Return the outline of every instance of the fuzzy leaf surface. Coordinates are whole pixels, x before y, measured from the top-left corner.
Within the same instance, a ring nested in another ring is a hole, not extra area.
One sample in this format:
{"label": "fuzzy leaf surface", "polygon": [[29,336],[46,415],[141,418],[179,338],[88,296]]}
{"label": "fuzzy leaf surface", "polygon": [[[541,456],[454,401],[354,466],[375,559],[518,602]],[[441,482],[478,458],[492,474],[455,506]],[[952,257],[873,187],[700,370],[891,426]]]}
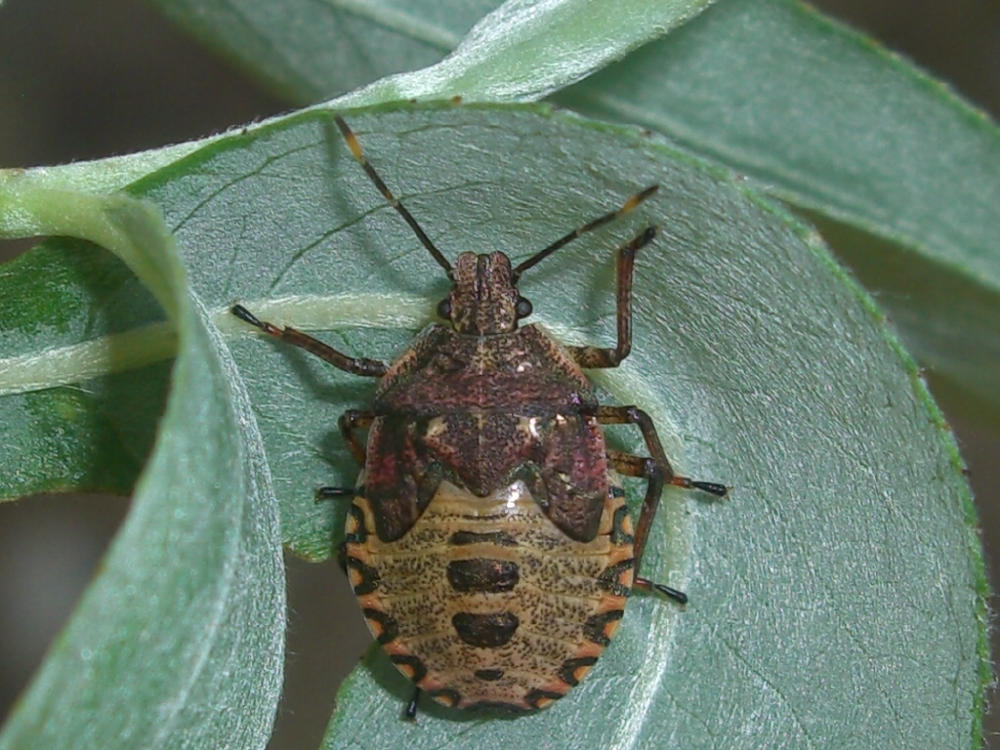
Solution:
{"label": "fuzzy leaf surface", "polygon": [[314,102],[364,85],[384,76],[431,66],[451,51],[480,18],[500,6],[500,0],[467,0],[462,2],[434,0],[381,0],[374,2],[348,0],[320,3],[298,0],[273,3],[250,0],[152,0],[161,12],[213,48],[238,62],[247,72],[267,82],[278,94],[298,103]]}
{"label": "fuzzy leaf surface", "polygon": [[157,2],[164,12],[275,85],[278,90],[304,104],[379,79],[375,84],[347,95],[344,102],[354,105],[401,99],[463,97],[469,100],[533,100],[578,80],[699,13],[714,0],[619,0],[613,4],[582,0],[537,0],[416,2],[337,0],[327,3],[294,2],[279,6],[259,0],[164,2]]}
{"label": "fuzzy leaf surface", "polygon": [[[360,3],[308,4],[307,9],[298,3],[274,20],[274,4],[245,0],[222,4],[211,1],[195,5],[169,4],[167,12],[214,45],[224,49],[301,103],[313,102],[315,89],[341,91],[349,83],[369,82],[376,71],[382,77],[331,102],[342,108],[414,99],[430,101],[460,97],[467,101],[503,101],[534,100],[579,80],[698,14],[714,0],[624,0],[613,4],[581,0],[509,0],[504,4],[442,5],[430,15],[434,22],[417,21],[415,13],[421,6]],[[118,189],[224,136],[213,136],[199,140],[96,161],[37,169],[51,185],[83,191],[108,191]],[[447,58],[419,70],[395,73],[400,66],[416,63],[410,44],[391,45],[389,54],[373,52],[359,70],[356,55],[372,44],[365,19],[372,21],[376,29],[415,35],[419,47],[427,36],[437,39],[445,52],[451,42],[459,45]],[[314,79],[320,69],[333,76],[332,67],[321,63],[330,57],[323,31],[344,31],[336,25],[348,8],[362,20],[348,55],[351,60],[333,82]],[[292,54],[284,45],[313,50],[318,65],[303,79],[303,70],[287,58]],[[277,35],[283,46],[261,52],[259,36]],[[465,25],[474,10],[494,9],[470,29]]]}

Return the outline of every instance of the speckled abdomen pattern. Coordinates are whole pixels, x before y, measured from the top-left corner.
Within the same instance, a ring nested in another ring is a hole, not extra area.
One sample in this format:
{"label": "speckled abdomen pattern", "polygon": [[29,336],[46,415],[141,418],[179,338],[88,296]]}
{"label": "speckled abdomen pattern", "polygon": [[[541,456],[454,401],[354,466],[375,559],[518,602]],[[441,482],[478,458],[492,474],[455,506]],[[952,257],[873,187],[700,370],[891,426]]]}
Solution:
{"label": "speckled abdomen pattern", "polygon": [[478,705],[520,710],[540,709],[567,693],[588,672],[618,627],[633,580],[632,526],[621,490],[612,482],[597,536],[589,542],[576,542],[558,529],[520,481],[481,498],[444,480],[415,525],[399,540],[384,543],[378,537],[368,500],[356,496],[347,521],[346,561],[351,581],[371,631],[401,672],[442,704],[465,708]]}

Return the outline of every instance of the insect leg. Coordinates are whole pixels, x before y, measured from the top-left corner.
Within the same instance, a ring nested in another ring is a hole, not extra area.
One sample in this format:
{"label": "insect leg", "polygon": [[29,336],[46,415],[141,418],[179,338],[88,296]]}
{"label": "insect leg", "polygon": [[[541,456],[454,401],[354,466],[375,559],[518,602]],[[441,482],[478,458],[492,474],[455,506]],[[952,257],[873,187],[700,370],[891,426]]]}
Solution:
{"label": "insect leg", "polygon": [[372,412],[351,409],[344,412],[338,420],[339,429],[351,452],[359,465],[364,466],[366,458],[366,450],[364,445],[357,436],[356,431],[369,428],[373,422],[374,416]]}
{"label": "insect leg", "polygon": [[[326,500],[345,498],[353,498],[357,491],[353,488],[349,488],[329,486],[324,486],[316,489],[315,494],[315,502],[319,503]],[[347,539],[345,539],[338,545],[337,554],[337,559],[338,565],[345,574],[347,574],[347,558],[346,551]]]}
{"label": "insect leg", "polygon": [[654,425],[648,414],[634,406],[598,406],[596,417],[600,424],[636,424],[640,429],[651,457],[643,457],[608,450],[609,460],[617,471],[626,475],[644,477],[649,481],[636,529],[634,545],[635,566],[638,570],[653,519],[655,515],[664,483],[690,489],[699,489],[718,496],[725,496],[729,490],[726,486],[718,483],[695,480],[675,474],[665,454]]}
{"label": "insect leg", "polygon": [[382,361],[363,358],[355,358],[344,354],[324,343],[296,329],[289,327],[280,328],[270,323],[260,320],[241,305],[234,305],[231,309],[232,314],[244,321],[256,327],[268,335],[304,349],[340,369],[356,375],[374,377],[382,377],[388,369],[388,365]]}
{"label": "insect leg", "polygon": [[582,368],[603,368],[616,367],[631,351],[631,329],[632,315],[631,302],[635,253],[654,238],[656,231],[654,227],[649,227],[628,243],[619,248],[617,263],[617,342],[615,348],[605,348],[590,346],[581,346],[569,347],[569,352]]}
{"label": "insect leg", "polygon": [[415,721],[417,713],[419,699],[421,694],[421,689],[415,686],[413,695],[406,708],[405,713],[405,719],[411,721]]}
{"label": "insect leg", "polygon": [[[648,507],[653,507],[653,514],[662,492],[664,477],[663,472],[653,459],[611,450],[607,450],[608,463],[620,474],[644,478],[648,481],[646,498],[644,499],[642,515],[640,519],[640,529]],[[632,587],[647,591],[656,591],[682,604],[686,604],[688,600],[687,595],[672,587],[652,581],[638,575],[639,565],[649,526],[647,522],[641,542],[638,531],[634,537],[634,569],[636,573]]]}
{"label": "insect leg", "polygon": [[330,486],[321,486],[315,490],[315,501],[320,502],[326,500],[343,498],[344,497],[351,498],[356,494],[356,490],[353,488]]}

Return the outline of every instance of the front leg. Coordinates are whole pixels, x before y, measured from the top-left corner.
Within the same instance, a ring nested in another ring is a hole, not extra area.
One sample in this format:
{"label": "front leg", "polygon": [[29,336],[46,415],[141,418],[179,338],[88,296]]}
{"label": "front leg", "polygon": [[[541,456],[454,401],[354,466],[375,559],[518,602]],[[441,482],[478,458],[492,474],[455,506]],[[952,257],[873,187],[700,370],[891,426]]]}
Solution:
{"label": "front leg", "polygon": [[615,348],[603,348],[591,346],[579,346],[569,347],[569,353],[582,368],[603,368],[616,367],[631,351],[631,330],[632,314],[631,303],[635,254],[642,247],[650,242],[655,236],[656,231],[654,227],[648,227],[644,232],[619,249],[617,263],[617,293],[616,298],[617,342]]}
{"label": "front leg", "polygon": [[289,327],[280,328],[270,323],[260,320],[241,305],[234,305],[231,309],[232,314],[273,337],[306,350],[340,369],[356,375],[374,377],[381,377],[388,371],[388,365],[382,361],[348,356],[320,341],[296,329]]}

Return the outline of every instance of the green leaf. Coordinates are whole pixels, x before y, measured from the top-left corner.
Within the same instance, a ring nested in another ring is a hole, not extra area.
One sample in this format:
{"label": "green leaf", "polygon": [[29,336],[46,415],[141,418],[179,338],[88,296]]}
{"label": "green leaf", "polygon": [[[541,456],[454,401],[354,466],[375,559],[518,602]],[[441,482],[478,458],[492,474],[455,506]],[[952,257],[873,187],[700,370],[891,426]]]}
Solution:
{"label": "green leaf", "polygon": [[[169,314],[178,342],[171,392],[151,455],[136,484],[130,513],[65,630],[58,636],[38,674],[14,708],[0,738],[0,748],[142,748],[265,747],[281,687],[284,627],[284,584],[277,515],[253,417],[233,363],[188,288],[170,236],[153,206],[122,196],[100,198],[39,188],[31,176],[14,172],[0,178],[0,235],[63,234],[86,238],[114,251],[121,262],[89,243],[63,240],[48,264],[35,265],[47,252],[4,267],[4,298],[0,316],[6,367],[0,366],[8,395],[0,399],[4,438],[0,464],[7,488],[25,492],[51,487],[93,487],[108,469],[108,488],[120,490],[142,459],[127,444],[129,424],[155,421],[161,397],[137,403],[147,373],[131,372],[122,394],[123,376],[93,378],[93,362],[62,346],[68,337],[89,340],[107,335],[96,307],[139,277]],[[90,285],[68,290],[56,287],[36,298],[39,285],[63,280],[79,266],[110,268],[111,276],[89,276]],[[18,380],[34,358],[37,372],[76,371],[77,386],[47,387]],[[113,419],[94,419],[99,402],[109,412],[139,409],[141,417],[119,412]],[[95,438],[99,448],[70,453]],[[120,352],[103,362],[129,361]],[[151,295],[131,291],[152,306]],[[136,274],[122,274],[121,260]],[[126,426],[116,435],[115,421]]]}
{"label": "green leaf", "polygon": [[382,0],[377,3],[346,0],[318,3],[307,0],[286,0],[282,3],[246,1],[224,2],[217,0],[152,0],[162,13],[211,46],[233,59],[250,73],[264,80],[279,95],[300,104],[321,100],[392,74],[431,66],[451,51],[480,18],[500,6],[500,0],[467,0],[458,3],[439,0]]}
{"label": "green leaf", "polygon": [[[534,99],[578,80],[700,12],[714,0],[619,0],[613,4],[582,0],[509,0],[502,4],[481,0],[475,2],[359,3],[354,0],[338,0],[324,5],[299,1],[276,8],[273,3],[245,0],[237,2],[159,2],[164,11],[213,45],[220,47],[302,103],[383,77],[375,84],[346,96],[342,102],[353,106],[413,98],[447,98],[458,95],[470,100]],[[454,52],[433,67],[429,63],[454,48]]]}
{"label": "green leaf", "polygon": [[[509,0],[477,23],[449,57],[432,66],[412,72],[390,75],[396,64],[372,68],[387,77],[329,102],[342,108],[411,99],[434,100],[462,97],[467,101],[533,100],[580,79],[697,14],[714,0],[668,0],[651,4],[648,0],[620,0],[614,4],[579,0]],[[35,170],[51,186],[93,192],[114,191],[222,137],[213,137],[120,157]],[[197,3],[193,11],[188,5],[185,15],[196,14],[187,24],[198,27],[203,38],[210,32],[231,53],[237,48],[245,63],[255,60],[260,44],[253,34],[272,34],[274,3],[257,4],[244,0],[245,5]],[[327,5],[313,4],[306,9],[295,5],[298,15],[282,11],[282,26],[292,22],[283,39],[294,38],[308,60],[324,58],[328,50],[325,36],[315,37],[309,29],[323,29],[332,22]],[[432,33],[424,26],[418,34],[413,21],[402,21],[391,5],[363,6],[350,2],[332,7],[336,10],[364,8],[376,25],[395,26],[419,37]],[[455,26],[441,29],[440,38],[463,33],[467,10],[451,13],[443,5],[439,16]],[[273,50],[256,69],[263,69],[265,77],[274,77],[274,71],[286,65],[289,52]],[[290,93],[310,90],[312,84],[291,72],[278,80]],[[242,19],[230,28],[235,13]],[[369,43],[359,40],[352,51]]]}
{"label": "green leaf", "polygon": [[995,241],[1000,232],[1000,132],[989,118],[956,97],[944,86],[871,41],[792,0],[734,0],[718,5],[666,38],[655,42],[558,96],[560,102],[593,116],[641,124],[665,134],[687,149],[751,176],[773,195],[891,241],[896,247],[854,241],[837,248],[866,285],[875,290],[910,349],[925,364],[975,393],[995,414],[1000,402],[1000,258]]}
{"label": "green leaf", "polygon": [[[678,471],[733,485],[732,498],[717,503],[671,489],[657,518],[643,573],[687,590],[692,603],[683,611],[649,597],[635,596],[616,639],[586,681],[550,710],[512,721],[427,708],[418,730],[398,719],[410,689],[379,652],[371,654],[342,688],[325,747],[531,747],[710,746],[825,747],[861,741],[891,747],[976,745],[986,679],[984,580],[973,509],[953,440],[916,371],[865,294],[833,262],[815,234],[724,171],[710,168],[637,132],[531,106],[392,107],[346,114],[371,162],[444,252],[502,250],[518,260],[655,181],[661,190],[625,219],[578,240],[524,276],[520,290],[535,303],[536,318],[566,343],[611,342],[614,336],[614,249],[650,223],[660,226],[659,239],[640,254],[636,275],[634,352],[620,369],[594,374],[607,403],[637,403],[652,414]],[[264,318],[314,331],[344,352],[388,359],[399,355],[449,287],[440,270],[351,157],[326,113],[312,112],[222,140],[135,186],[134,192],[162,206],[193,290],[227,340],[250,396],[277,494],[285,542],[306,557],[326,557],[342,537],[343,509],[311,503],[314,486],[352,482],[357,471],[336,432],[339,412],[369,404],[373,385],[257,334],[226,312],[236,300]],[[22,326],[16,357],[47,349],[56,361],[69,348],[95,342],[84,324],[96,311],[59,308],[61,325]],[[165,337],[148,302],[146,310],[129,309],[135,324],[111,324],[108,332]],[[4,288],[14,289],[66,255],[33,251]],[[106,299],[97,272],[66,295]],[[617,427],[610,438],[620,448],[641,450],[635,430]]]}

